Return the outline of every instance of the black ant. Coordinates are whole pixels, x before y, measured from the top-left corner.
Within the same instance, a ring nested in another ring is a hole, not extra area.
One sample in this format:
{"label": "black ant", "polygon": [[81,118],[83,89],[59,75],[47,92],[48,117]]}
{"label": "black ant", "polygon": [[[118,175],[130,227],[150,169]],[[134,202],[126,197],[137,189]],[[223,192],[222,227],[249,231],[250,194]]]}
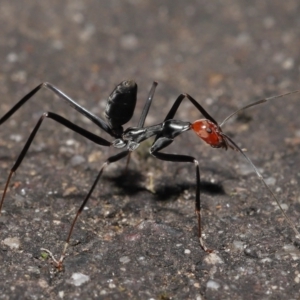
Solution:
{"label": "black ant", "polygon": [[[194,163],[196,174],[196,187],[195,208],[198,224],[198,235],[202,249],[208,253],[213,252],[205,246],[202,238],[201,217],[200,184],[200,178],[199,165],[197,159],[191,156],[162,153],[160,151],[170,145],[177,136],[188,130],[192,130],[204,141],[214,148],[222,148],[226,150],[230,148],[241,153],[250,164],[259,178],[270,193],[272,197],[276,202],[286,220],[294,231],[297,237],[300,237],[299,233],[295,226],[287,216],[281,206],[278,199],[269,187],[258,170],[250,159],[238,145],[227,135],[222,131],[221,127],[233,116],[239,112],[248,108],[268,101],[277,98],[300,92],[295,91],[277,96],[263,99],[254,102],[239,109],[226,118],[221,124],[218,124],[204,108],[193,98],[188,94],[180,94],[176,100],[162,123],[146,127],[144,125],[155,91],[157,83],[153,82],[152,87],[150,91],[137,126],[128,128],[124,131],[123,126],[132,118],[135,108],[137,96],[137,84],[133,81],[129,80],[119,83],[109,97],[106,106],[105,112],[106,122],[81,106],[57,88],[51,84],[46,82],[39,85],[25,96],[10,110],[0,119],[0,125],[6,121],[24,104],[35,95],[38,91],[44,87],[55,93],[59,98],[63,100],[73,108],[86,117],[115,139],[111,142],[84,129],[61,116],[52,112],[45,112],[40,118],[30,135],[24,147],[11,170],[6,183],[0,205],[0,213],[11,178],[20,165],[44,119],[49,118],[76,132],[95,143],[104,146],[112,147],[125,150],[108,158],[101,167],[95,180],[83,202],[78,210],[72,223],[60,258],[57,262],[52,255],[52,257],[58,268],[62,268],[62,264],[76,222],[80,214],[86,205],[106,166],[119,160],[126,157],[130,157],[131,152],[135,150],[139,147],[140,143],[154,136],[155,139],[150,149],[150,154],[160,160],[175,162],[183,162]],[[194,123],[173,119],[183,99],[187,98],[206,119],[196,120]]]}

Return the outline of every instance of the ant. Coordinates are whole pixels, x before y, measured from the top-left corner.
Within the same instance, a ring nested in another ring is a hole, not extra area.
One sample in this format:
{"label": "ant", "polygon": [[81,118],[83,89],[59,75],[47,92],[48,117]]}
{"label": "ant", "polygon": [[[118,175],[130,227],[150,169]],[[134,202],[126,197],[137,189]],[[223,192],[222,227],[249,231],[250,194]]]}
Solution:
{"label": "ant", "polygon": [[[0,126],[9,119],[16,111],[36,94],[42,88],[48,89],[107,133],[115,140],[111,142],[94,134],[53,112],[44,112],[35,126],[10,172],[6,183],[0,204],[0,213],[6,195],[11,178],[20,165],[41,125],[45,118],[49,118],[72,130],[95,143],[102,146],[112,147],[124,150],[117,154],[109,157],[102,165],[89,191],[73,219],[60,259],[56,260],[48,249],[42,249],[49,252],[57,267],[61,269],[76,221],[86,205],[103,173],[105,167],[126,157],[129,163],[130,154],[139,147],[140,143],[152,137],[156,137],[150,149],[150,154],[157,159],[173,162],[186,162],[195,164],[196,178],[195,210],[198,223],[198,236],[202,249],[209,253],[213,251],[206,247],[202,238],[200,188],[200,173],[198,160],[192,156],[164,153],[159,152],[170,145],[178,135],[190,130],[194,131],[197,136],[214,148],[231,149],[239,151],[249,163],[258,177],[276,202],[286,220],[298,238],[300,234],[281,206],[279,201],[267,184],[263,177],[247,155],[231,138],[222,131],[222,127],[228,120],[241,111],[271,100],[299,92],[299,90],[268,98],[261,99],[239,109],[227,117],[222,123],[218,124],[212,116],[192,97],[188,94],[180,94],[175,101],[163,122],[155,125],[145,127],[144,123],[153,99],[157,83],[153,82],[138,123],[136,127],[130,127],[124,130],[123,126],[132,118],[135,108],[137,97],[137,84],[131,80],[124,80],[113,91],[108,98],[105,110],[106,122],[77,103],[53,85],[46,82],[40,84],[26,95],[0,119]],[[186,97],[205,118],[191,122],[173,119],[181,103]]]}

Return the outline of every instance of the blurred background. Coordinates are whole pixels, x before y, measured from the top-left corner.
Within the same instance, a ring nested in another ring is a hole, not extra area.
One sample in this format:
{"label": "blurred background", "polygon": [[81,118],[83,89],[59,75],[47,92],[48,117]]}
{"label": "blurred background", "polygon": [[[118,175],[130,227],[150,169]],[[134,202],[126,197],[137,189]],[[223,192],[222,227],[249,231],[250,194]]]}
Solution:
{"label": "blurred background", "polygon": [[[130,184],[120,175],[125,163],[108,168],[107,174],[90,203],[89,218],[95,219],[97,214],[102,223],[91,230],[86,229],[73,238],[82,241],[76,253],[80,256],[88,247],[90,256],[78,267],[73,250],[65,273],[53,275],[49,270],[49,263],[39,260],[39,247],[45,244],[58,254],[65,238],[76,207],[80,204],[102,163],[114,151],[95,146],[61,126],[46,120],[13,181],[14,189],[8,197],[5,209],[10,212],[2,222],[2,241],[9,236],[28,236],[21,243],[26,255],[5,249],[1,257],[3,299],[16,298],[25,290],[26,297],[83,298],[124,299],[134,297],[138,299],[269,299],[289,295],[291,299],[299,294],[298,252],[291,243],[292,235],[278,211],[271,219],[276,208],[243,159],[232,151],[225,152],[207,147],[190,133],[178,138],[178,142],[171,146],[169,152],[193,155],[200,161],[204,195],[205,226],[209,245],[218,250],[221,261],[206,262],[207,257],[197,244],[193,203],[195,188],[193,167],[160,162],[149,157],[146,151],[149,143],[132,157]],[[173,102],[180,93],[188,93],[198,100],[216,120],[221,121],[237,108],[257,99],[280,94],[300,88],[300,38],[300,3],[296,0],[262,0],[256,1],[238,0],[209,1],[203,0],[179,1],[136,0],[10,1],[0,0],[0,110],[2,115],[23,96],[41,82],[49,81],[93,113],[103,117],[105,101],[115,86],[125,79],[134,79],[139,87],[138,101],[135,114],[128,126],[136,125],[153,80],[159,83],[146,125],[162,122]],[[226,131],[248,153],[283,200],[293,221],[299,220],[298,172],[295,167],[300,160],[298,153],[300,130],[299,115],[300,107],[299,96],[293,95],[248,111],[226,125]],[[56,98],[50,91],[43,90],[0,128],[0,185],[4,186],[7,175],[34,125],[44,111],[53,111],[102,136],[110,139],[86,119]],[[129,258],[142,250],[138,246],[149,243],[147,236],[135,246],[122,246],[125,227],[135,232],[137,223],[148,218],[170,226],[170,236],[174,238],[171,243],[160,242],[157,234],[155,252],[162,251],[161,262],[158,266],[150,259],[143,269],[137,262],[125,277],[117,263],[124,250]],[[32,216],[38,205],[40,210],[47,209],[38,219],[54,218],[61,221],[67,213],[72,212],[60,227],[55,226],[52,219],[44,226],[38,223],[30,230],[18,223],[21,218],[30,227]],[[202,117],[187,100],[178,111],[176,118],[191,122]],[[193,252],[187,260],[173,250],[177,237],[172,235],[172,227],[180,231],[184,241],[177,242]],[[90,282],[77,288],[70,279],[73,272],[89,273]],[[148,183],[152,175],[157,194],[152,196]],[[111,224],[118,227],[111,240],[102,237],[113,229]],[[120,225],[120,210],[132,221]],[[22,281],[22,290],[10,288],[17,279]],[[102,221],[107,211],[115,211],[107,222]],[[99,204],[99,194],[106,202],[106,208]],[[113,280],[115,287],[110,287],[107,280]],[[253,210],[258,219],[251,218]],[[16,221],[10,214],[19,215]],[[173,270],[168,269],[170,259]],[[23,201],[14,195],[24,196]],[[291,262],[292,254],[297,260]],[[144,276],[143,284],[138,281]],[[88,220],[86,213],[82,218]]]}

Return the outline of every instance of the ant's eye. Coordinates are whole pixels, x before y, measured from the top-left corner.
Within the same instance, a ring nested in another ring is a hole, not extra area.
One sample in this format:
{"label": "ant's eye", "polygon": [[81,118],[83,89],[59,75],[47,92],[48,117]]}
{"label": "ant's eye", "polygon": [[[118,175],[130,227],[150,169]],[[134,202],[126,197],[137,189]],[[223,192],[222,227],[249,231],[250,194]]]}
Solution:
{"label": "ant's eye", "polygon": [[208,133],[212,133],[212,129],[208,127],[206,129],[207,134]]}

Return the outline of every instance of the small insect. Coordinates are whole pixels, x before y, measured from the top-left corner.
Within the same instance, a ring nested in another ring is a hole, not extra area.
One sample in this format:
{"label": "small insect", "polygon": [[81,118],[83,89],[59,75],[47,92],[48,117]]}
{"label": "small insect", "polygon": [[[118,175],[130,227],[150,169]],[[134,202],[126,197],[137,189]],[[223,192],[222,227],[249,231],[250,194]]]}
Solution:
{"label": "small insect", "polygon": [[[196,178],[195,210],[198,223],[198,236],[202,249],[208,253],[213,251],[206,247],[202,238],[201,215],[200,180],[199,163],[193,156],[164,153],[159,152],[171,144],[177,136],[187,131],[192,130],[203,140],[213,148],[232,149],[240,152],[249,163],[280,209],[286,220],[297,236],[300,237],[298,230],[283,210],[276,196],[269,187],[263,177],[247,155],[231,138],[222,131],[222,126],[232,117],[241,111],[271,100],[299,92],[298,90],[277,96],[261,99],[239,109],[227,117],[222,123],[218,124],[210,114],[193,98],[188,94],[180,94],[175,101],[163,122],[150,126],[143,126],[152,102],[157,84],[154,81],[147,98],[138,123],[136,127],[130,127],[124,130],[123,126],[132,118],[135,108],[137,97],[137,84],[131,80],[126,80],[117,85],[109,97],[105,109],[106,122],[77,103],[53,85],[46,82],[39,85],[25,96],[0,119],[0,126],[6,121],[41,89],[46,88],[53,92],[60,98],[111,136],[115,140],[111,142],[75,124],[63,117],[53,112],[47,112],[43,113],[30,135],[8,176],[0,204],[0,213],[12,177],[22,162],[36,134],[45,118],[50,118],[68,128],[99,145],[100,145],[124,150],[108,158],[101,167],[89,191],[73,219],[66,241],[59,260],[52,257],[58,268],[61,269],[76,221],[86,205],[103,173],[105,167],[126,157],[130,157],[131,152],[137,149],[140,143],[152,137],[156,137],[150,149],[150,154],[157,159],[173,162],[186,162],[195,164]],[[188,99],[205,118],[192,122],[173,119],[183,99]]]}

